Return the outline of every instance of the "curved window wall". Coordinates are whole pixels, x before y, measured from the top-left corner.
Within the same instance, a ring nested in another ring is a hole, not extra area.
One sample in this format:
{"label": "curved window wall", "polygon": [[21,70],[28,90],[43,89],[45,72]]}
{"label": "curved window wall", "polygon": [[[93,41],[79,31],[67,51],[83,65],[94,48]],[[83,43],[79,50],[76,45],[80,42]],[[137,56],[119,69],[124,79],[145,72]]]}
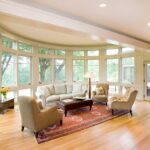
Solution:
{"label": "curved window wall", "polygon": [[40,85],[53,83],[76,82],[87,82],[87,79],[84,78],[84,74],[88,71],[93,73],[95,75],[92,79],[93,91],[97,82],[108,82],[110,85],[110,94],[115,94],[124,91],[124,85],[131,85],[135,83],[135,56],[134,58],[135,51],[130,48],[119,48],[111,49],[104,48],[94,49],[82,50],[60,49],[56,49],[48,47],[42,47],[32,46],[32,44],[21,41],[16,41],[2,35],[0,41],[1,45],[0,48],[1,70],[0,74],[1,86],[8,86],[11,90],[8,95],[34,95],[37,86]]}

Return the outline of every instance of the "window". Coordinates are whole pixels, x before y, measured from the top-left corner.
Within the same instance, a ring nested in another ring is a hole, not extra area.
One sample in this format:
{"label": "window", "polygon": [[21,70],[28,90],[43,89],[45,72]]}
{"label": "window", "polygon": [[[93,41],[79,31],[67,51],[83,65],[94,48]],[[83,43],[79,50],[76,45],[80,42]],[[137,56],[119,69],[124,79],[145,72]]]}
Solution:
{"label": "window", "polygon": [[53,54],[53,51],[47,48],[39,48],[38,51],[39,54]]}
{"label": "window", "polygon": [[125,83],[133,83],[134,81],[134,57],[130,57],[128,58],[122,58],[122,82]]}
{"label": "window", "polygon": [[12,86],[16,84],[16,57],[10,53],[4,52],[2,54],[1,62],[2,68],[1,66],[2,80],[2,86]]}
{"label": "window", "polygon": [[73,56],[84,56],[84,51],[73,51]]}
{"label": "window", "polygon": [[55,50],[55,55],[60,56],[65,56],[65,51],[63,50]]}
{"label": "window", "polygon": [[109,85],[109,93],[112,94],[119,94],[119,86],[111,85]]}
{"label": "window", "polygon": [[76,81],[84,81],[84,60],[73,60],[73,80]]}
{"label": "window", "polygon": [[87,55],[90,56],[99,56],[99,50],[95,50],[91,51],[88,51]]}
{"label": "window", "polygon": [[19,42],[21,43],[18,44],[18,48],[20,51],[27,52],[32,52],[32,46],[28,44],[24,43]]}
{"label": "window", "polygon": [[107,81],[112,82],[118,82],[119,67],[119,60],[117,59],[107,59]]}
{"label": "window", "polygon": [[106,55],[117,55],[119,51],[118,49],[110,49],[106,50]]}
{"label": "window", "polygon": [[65,60],[63,59],[55,59],[55,81],[65,81]]}
{"label": "window", "polygon": [[88,60],[88,71],[93,73],[94,77],[93,76],[92,80],[97,81],[99,81],[99,60]]}
{"label": "window", "polygon": [[39,81],[42,83],[50,82],[50,81],[51,77],[50,79],[51,65],[51,59],[41,58],[39,58]]}
{"label": "window", "polygon": [[30,57],[20,56],[18,58],[18,80],[19,84],[24,85],[31,84],[31,63],[30,65],[31,61],[31,58]]}
{"label": "window", "polygon": [[134,52],[134,48],[126,47],[127,48],[122,48],[122,53],[129,53]]}
{"label": "window", "polygon": [[10,39],[6,37],[2,37],[2,42],[3,46],[7,48],[11,48],[16,50],[17,48],[17,43]]}

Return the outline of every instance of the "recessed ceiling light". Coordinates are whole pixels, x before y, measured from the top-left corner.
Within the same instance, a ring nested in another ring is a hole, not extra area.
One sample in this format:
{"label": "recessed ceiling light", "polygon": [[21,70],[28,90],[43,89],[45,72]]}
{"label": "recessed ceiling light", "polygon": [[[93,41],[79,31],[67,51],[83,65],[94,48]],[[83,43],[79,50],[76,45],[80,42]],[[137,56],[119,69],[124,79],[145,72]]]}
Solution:
{"label": "recessed ceiling light", "polygon": [[150,26],[150,22],[148,22],[147,25]]}
{"label": "recessed ceiling light", "polygon": [[103,3],[98,6],[100,7],[106,7],[107,5],[108,4]]}
{"label": "recessed ceiling light", "polygon": [[109,39],[107,39],[106,42],[114,45],[119,45],[119,42],[115,40]]}

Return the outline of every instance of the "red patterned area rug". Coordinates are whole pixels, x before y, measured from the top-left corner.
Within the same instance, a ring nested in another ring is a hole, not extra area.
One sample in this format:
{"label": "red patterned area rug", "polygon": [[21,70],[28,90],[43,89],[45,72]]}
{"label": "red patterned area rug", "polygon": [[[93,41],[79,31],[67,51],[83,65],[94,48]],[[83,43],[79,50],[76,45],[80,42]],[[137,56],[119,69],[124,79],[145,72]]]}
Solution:
{"label": "red patterned area rug", "polygon": [[48,141],[62,136],[67,135],[80,130],[96,125],[111,119],[118,117],[127,113],[129,112],[125,111],[116,111],[114,116],[113,114],[112,116],[111,110],[109,110],[107,106],[103,105],[94,105],[93,104],[91,112],[89,109],[89,107],[86,107],[75,110],[69,111],[67,112],[67,116],[66,118],[63,114],[63,124],[61,127],[59,124],[47,128],[39,132],[39,134],[37,138],[37,142],[40,143]]}

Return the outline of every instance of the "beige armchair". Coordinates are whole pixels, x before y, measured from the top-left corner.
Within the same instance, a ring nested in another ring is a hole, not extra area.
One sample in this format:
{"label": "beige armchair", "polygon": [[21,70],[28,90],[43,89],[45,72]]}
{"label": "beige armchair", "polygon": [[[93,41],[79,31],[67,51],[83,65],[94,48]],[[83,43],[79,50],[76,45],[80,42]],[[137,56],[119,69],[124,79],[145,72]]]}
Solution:
{"label": "beige armchair", "polygon": [[49,126],[58,123],[59,121],[62,126],[62,114],[58,112],[57,108],[58,107],[54,106],[50,108],[43,108],[41,102],[36,102],[36,100],[34,98],[26,96],[22,96],[18,97],[18,102],[20,111],[22,127],[21,131],[23,131],[25,126],[35,132],[35,136],[38,136],[38,132],[43,129]]}
{"label": "beige armchair", "polygon": [[92,100],[96,102],[105,102],[107,106],[108,98],[108,96],[109,84],[105,83],[97,83],[96,88],[95,92],[94,90],[92,96]]}
{"label": "beige armchair", "polygon": [[128,90],[124,96],[117,96],[113,97],[108,101],[108,105],[112,110],[112,115],[114,115],[114,110],[128,110],[130,113],[132,117],[132,107],[136,98],[136,96],[138,92],[138,91],[132,88]]}

